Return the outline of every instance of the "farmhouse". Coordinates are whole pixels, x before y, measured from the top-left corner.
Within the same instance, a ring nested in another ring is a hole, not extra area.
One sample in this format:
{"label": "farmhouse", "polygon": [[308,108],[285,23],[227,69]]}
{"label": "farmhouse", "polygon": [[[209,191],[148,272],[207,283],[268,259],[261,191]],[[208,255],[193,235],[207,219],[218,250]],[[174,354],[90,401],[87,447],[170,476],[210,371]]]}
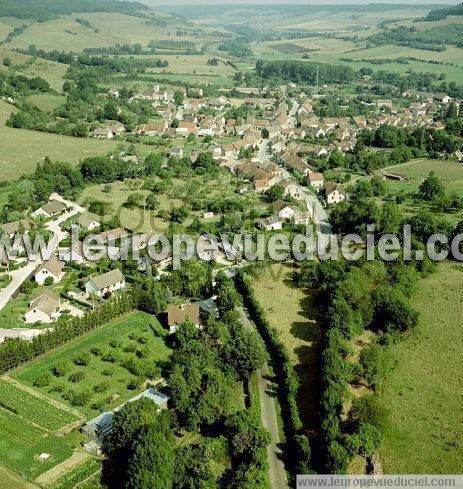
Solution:
{"label": "farmhouse", "polygon": [[53,281],[53,283],[59,283],[64,276],[64,272],[62,271],[64,266],[64,262],[60,261],[53,255],[49,260],[44,262],[37,270],[34,276],[35,281],[40,285],[44,285],[46,279],[50,277]]}
{"label": "farmhouse", "polygon": [[117,268],[98,276],[91,278],[85,285],[85,289],[88,296],[90,296],[93,292],[99,299],[106,295],[122,289],[125,287],[125,278],[121,271]]}
{"label": "farmhouse", "polygon": [[33,297],[29,304],[29,310],[25,313],[24,318],[25,322],[29,324],[38,322],[47,323],[51,323],[59,317],[60,298],[50,290],[44,290]]}
{"label": "farmhouse", "polygon": [[191,304],[187,304],[177,305],[172,304],[168,306],[167,315],[167,320],[170,333],[172,334],[176,332],[178,328],[178,326],[188,320],[198,327],[200,324],[200,314],[199,305],[195,303]]}

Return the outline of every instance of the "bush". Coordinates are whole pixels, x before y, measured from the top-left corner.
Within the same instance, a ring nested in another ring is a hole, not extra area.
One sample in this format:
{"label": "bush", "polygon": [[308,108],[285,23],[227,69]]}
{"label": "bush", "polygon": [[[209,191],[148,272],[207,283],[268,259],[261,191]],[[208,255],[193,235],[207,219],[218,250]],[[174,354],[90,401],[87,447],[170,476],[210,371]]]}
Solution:
{"label": "bush", "polygon": [[51,370],[52,374],[56,377],[62,377],[66,375],[69,372],[70,368],[70,364],[66,362],[60,362],[56,364],[51,368]]}
{"label": "bush", "polygon": [[78,383],[82,381],[85,377],[85,376],[84,372],[80,371],[78,371],[70,374],[68,378],[70,382],[74,383]]}
{"label": "bush", "polygon": [[54,284],[54,280],[53,277],[46,277],[44,281],[44,285],[46,286],[50,286]]}
{"label": "bush", "polygon": [[89,353],[85,352],[82,352],[74,358],[73,363],[77,366],[86,366],[88,365],[90,361],[90,357]]}
{"label": "bush", "polygon": [[49,373],[44,373],[46,374],[41,375],[34,380],[33,385],[36,387],[42,387],[47,386],[50,384],[52,377]]}

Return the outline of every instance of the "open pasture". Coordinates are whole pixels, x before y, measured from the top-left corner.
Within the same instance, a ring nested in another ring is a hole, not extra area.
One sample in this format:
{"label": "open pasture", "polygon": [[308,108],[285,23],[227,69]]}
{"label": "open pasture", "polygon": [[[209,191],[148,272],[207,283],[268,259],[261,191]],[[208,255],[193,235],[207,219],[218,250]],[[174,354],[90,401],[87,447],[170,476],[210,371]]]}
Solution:
{"label": "open pasture", "polygon": [[384,435],[380,453],[385,473],[394,474],[449,474],[458,472],[463,458],[461,411],[461,395],[463,388],[461,377],[461,353],[463,346],[463,336],[461,314],[463,303],[461,288],[463,277],[463,267],[454,263],[447,262],[439,265],[435,273],[421,282],[412,304],[420,314],[418,326],[408,339],[392,347],[393,359],[397,365],[390,377],[381,396],[382,401],[390,411],[390,421]]}

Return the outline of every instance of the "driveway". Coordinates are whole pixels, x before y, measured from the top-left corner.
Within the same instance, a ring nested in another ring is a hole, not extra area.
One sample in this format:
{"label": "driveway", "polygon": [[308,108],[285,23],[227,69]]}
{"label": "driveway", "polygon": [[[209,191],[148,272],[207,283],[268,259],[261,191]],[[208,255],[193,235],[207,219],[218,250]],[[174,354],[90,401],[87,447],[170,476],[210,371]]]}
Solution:
{"label": "driveway", "polygon": [[[0,290],[0,311],[4,308],[8,302],[20,287],[41,263],[42,261],[38,256],[36,260],[31,262],[17,270],[10,272],[10,275],[12,279],[8,286]],[[53,238],[52,247],[54,253],[57,250],[59,241],[68,236],[68,232],[61,230],[60,225],[69,218],[84,210],[82,207],[75,205],[71,211],[67,212],[53,220],[48,222],[45,226],[49,231],[53,233]],[[67,201],[66,201],[66,205],[73,205]]]}

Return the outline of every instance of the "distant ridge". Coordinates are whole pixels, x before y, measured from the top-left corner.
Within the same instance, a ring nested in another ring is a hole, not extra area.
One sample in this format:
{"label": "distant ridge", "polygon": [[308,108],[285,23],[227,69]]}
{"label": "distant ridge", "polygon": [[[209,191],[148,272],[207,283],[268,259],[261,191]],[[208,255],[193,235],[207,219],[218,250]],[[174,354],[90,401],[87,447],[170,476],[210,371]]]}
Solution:
{"label": "distant ridge", "polygon": [[141,10],[149,8],[140,2],[131,2],[115,0],[0,0],[0,17],[13,17],[23,19],[34,19],[43,21],[61,15],[76,13],[107,12],[114,12],[132,15]]}
{"label": "distant ridge", "polygon": [[427,21],[434,21],[446,19],[449,16],[456,16],[463,15],[463,2],[453,7],[442,8],[431,11],[425,19]]}

